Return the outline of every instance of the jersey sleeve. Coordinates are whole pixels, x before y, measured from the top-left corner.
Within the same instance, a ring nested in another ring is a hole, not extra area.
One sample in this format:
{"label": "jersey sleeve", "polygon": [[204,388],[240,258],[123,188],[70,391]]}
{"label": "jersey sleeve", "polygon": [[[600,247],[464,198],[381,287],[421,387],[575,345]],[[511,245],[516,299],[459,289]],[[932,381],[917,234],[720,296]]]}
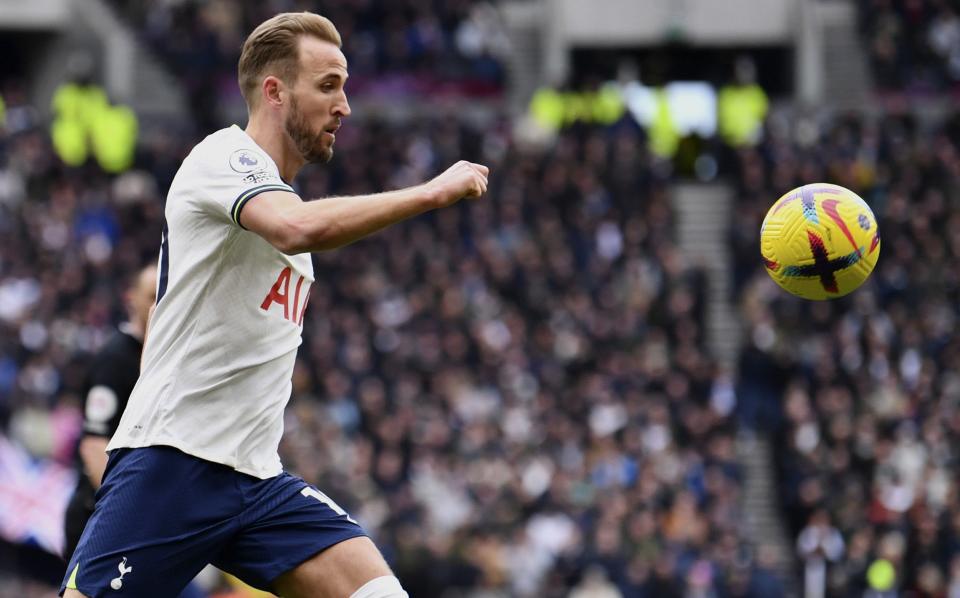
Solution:
{"label": "jersey sleeve", "polygon": [[225,219],[241,227],[239,219],[241,211],[247,203],[261,193],[269,191],[284,191],[295,193],[294,189],[281,178],[273,162],[260,150],[247,147],[237,147],[209,153],[200,163],[200,172],[197,177],[200,184],[199,196],[204,208],[210,211],[216,217]]}
{"label": "jersey sleeve", "polygon": [[117,429],[130,391],[122,377],[117,372],[115,367],[111,367],[103,360],[98,360],[91,373],[88,389],[83,399],[83,430],[85,434],[110,438]]}

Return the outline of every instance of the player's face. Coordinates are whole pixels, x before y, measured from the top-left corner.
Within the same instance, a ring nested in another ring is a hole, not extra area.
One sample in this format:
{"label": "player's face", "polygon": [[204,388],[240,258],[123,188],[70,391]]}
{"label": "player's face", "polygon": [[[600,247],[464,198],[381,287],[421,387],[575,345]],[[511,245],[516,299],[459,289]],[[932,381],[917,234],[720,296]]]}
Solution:
{"label": "player's face", "polygon": [[342,51],[334,44],[311,37],[305,37],[300,40],[300,70],[296,83],[293,87],[284,124],[287,133],[306,162],[327,162],[332,158],[336,132],[341,123],[341,119],[349,115],[350,111],[344,88],[347,77],[347,63]]}

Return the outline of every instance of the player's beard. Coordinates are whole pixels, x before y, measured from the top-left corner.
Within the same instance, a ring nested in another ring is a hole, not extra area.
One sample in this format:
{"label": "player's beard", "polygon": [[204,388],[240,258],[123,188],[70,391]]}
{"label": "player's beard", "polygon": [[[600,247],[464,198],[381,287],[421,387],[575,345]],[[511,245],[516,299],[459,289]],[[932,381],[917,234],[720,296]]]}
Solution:
{"label": "player's beard", "polygon": [[287,133],[294,143],[304,160],[309,163],[328,162],[332,159],[333,153],[332,144],[327,146],[324,140],[324,130],[318,134],[313,131],[308,121],[301,111],[298,102],[295,97],[291,97],[290,110],[284,125]]}

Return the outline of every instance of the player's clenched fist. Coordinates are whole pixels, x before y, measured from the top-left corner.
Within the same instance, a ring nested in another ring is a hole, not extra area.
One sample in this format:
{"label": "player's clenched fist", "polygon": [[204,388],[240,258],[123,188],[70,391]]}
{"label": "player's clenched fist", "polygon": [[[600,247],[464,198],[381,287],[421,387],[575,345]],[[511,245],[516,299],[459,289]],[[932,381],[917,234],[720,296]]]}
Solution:
{"label": "player's clenched fist", "polygon": [[431,195],[435,197],[438,207],[444,207],[455,203],[463,198],[477,198],[484,194],[487,188],[489,170],[486,166],[466,161],[459,161],[435,178],[425,184]]}

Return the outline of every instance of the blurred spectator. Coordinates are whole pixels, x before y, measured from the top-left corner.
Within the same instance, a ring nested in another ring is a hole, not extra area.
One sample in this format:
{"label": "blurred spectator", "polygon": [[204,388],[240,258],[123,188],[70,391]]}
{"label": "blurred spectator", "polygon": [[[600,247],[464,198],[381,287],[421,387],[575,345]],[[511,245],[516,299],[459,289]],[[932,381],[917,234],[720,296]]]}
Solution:
{"label": "blurred spectator", "polygon": [[549,86],[540,87],[532,96],[529,108],[530,115],[539,126],[548,131],[554,133],[565,127],[580,123],[607,125],[615,124],[625,113],[623,94],[612,84],[601,85],[594,83],[592,87],[576,90],[557,89]]}
{"label": "blurred spectator", "polygon": [[800,533],[797,540],[797,549],[804,567],[804,580],[803,585],[805,598],[822,598],[826,596],[828,569],[828,564],[838,562],[844,555],[844,543],[840,534],[829,522],[829,515],[823,511],[819,511],[812,515],[809,523]]}
{"label": "blurred spectator", "polygon": [[720,89],[718,101],[718,123],[721,136],[725,142],[734,147],[756,143],[762,131],[762,126],[767,113],[769,101],[765,92],[756,82],[756,68],[750,57],[744,56],[738,59],[735,65],[735,75],[732,81]]}
{"label": "blurred spectator", "polygon": [[622,598],[623,594],[606,578],[606,574],[602,568],[598,567],[591,567],[585,572],[583,580],[569,593],[569,598]]}
{"label": "blurred spectator", "polygon": [[70,66],[71,79],[57,87],[52,100],[53,122],[51,126],[52,142],[58,156],[67,165],[75,167],[83,165],[91,155],[104,172],[117,173],[125,171],[132,165],[137,139],[138,127],[137,118],[130,109],[124,106],[110,104],[103,88],[92,81],[92,63],[87,56],[80,55],[77,62]]}

